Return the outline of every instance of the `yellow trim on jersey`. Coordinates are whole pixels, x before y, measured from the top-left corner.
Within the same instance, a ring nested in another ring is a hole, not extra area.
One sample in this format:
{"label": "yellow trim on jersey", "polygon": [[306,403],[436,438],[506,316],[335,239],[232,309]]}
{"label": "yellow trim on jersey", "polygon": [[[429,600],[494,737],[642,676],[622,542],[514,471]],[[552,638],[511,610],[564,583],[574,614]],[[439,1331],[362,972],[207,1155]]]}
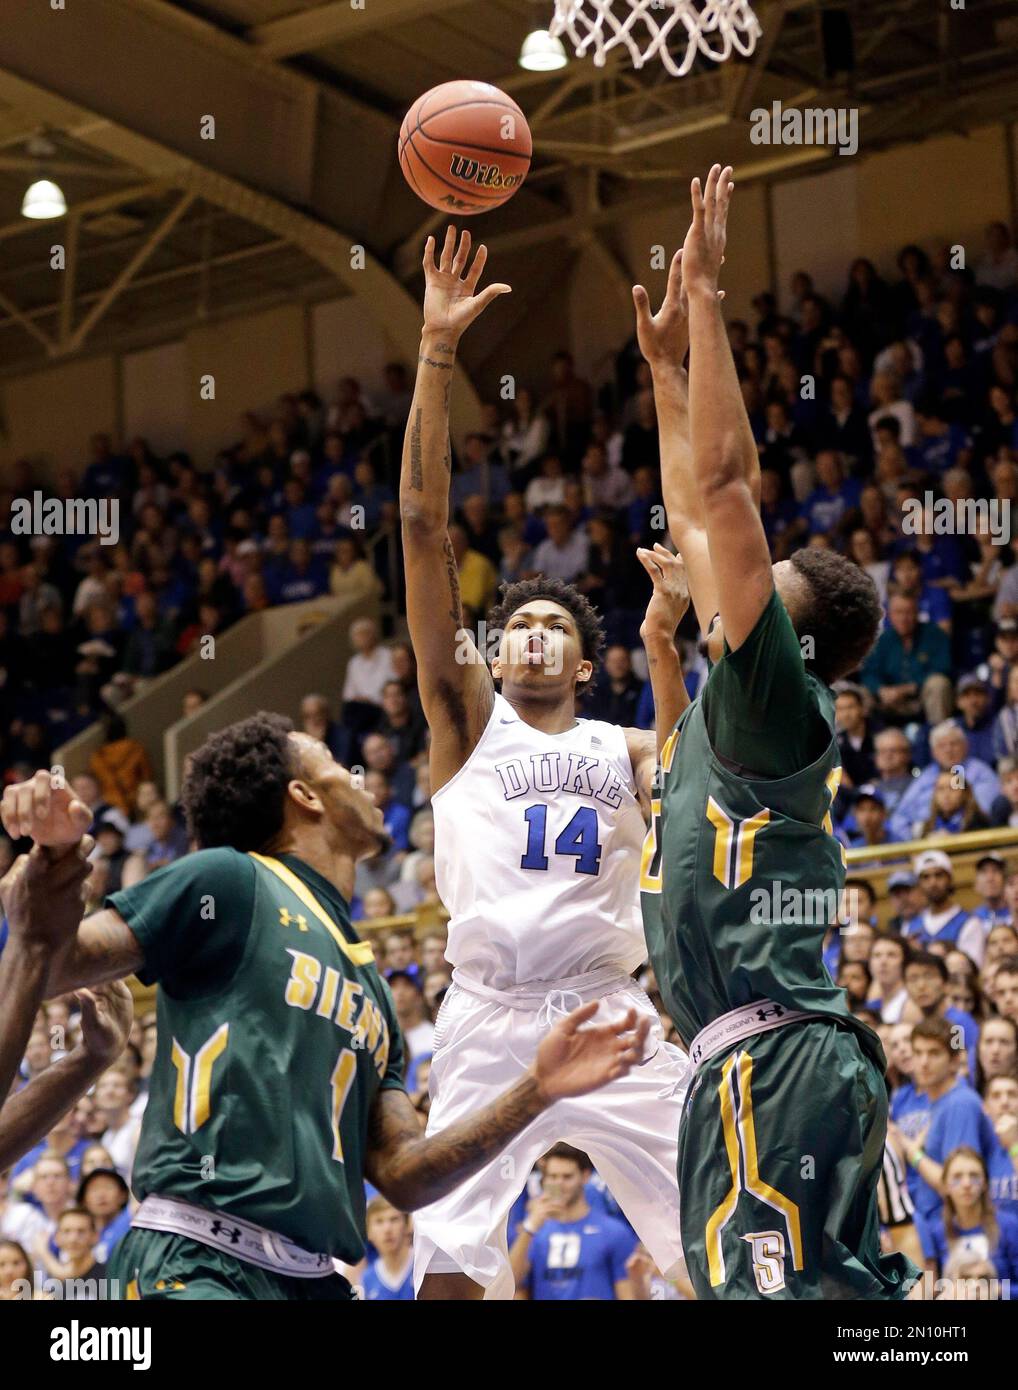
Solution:
{"label": "yellow trim on jersey", "polygon": [[770,811],[765,808],[754,816],[741,822],[737,835],[736,864],[736,877],[734,886],[738,888],[748,881],[752,874],[753,867],[754,844],[757,833],[770,821]]}
{"label": "yellow trim on jersey", "polygon": [[356,965],[369,965],[375,960],[370,942],[350,943],[310,890],[285,864],[274,858],[251,851],[250,856],[277,876],[299,899],[303,904],[325,927],[344,955]]}
{"label": "yellow trim on jersey", "polygon": [[344,1049],[340,1054],[330,1079],[332,1099],[331,1114],[334,1143],[332,1155],[333,1159],[340,1162],[344,1161],[340,1126],[343,1109],[355,1077],[357,1068],[357,1056],[351,1049]]}
{"label": "yellow trim on jersey", "polygon": [[662,890],[662,867],[657,874],[652,876],[649,871],[652,862],[657,851],[657,833],[661,812],[661,800],[659,796],[651,801],[650,821],[643,844],[641,855],[639,883],[640,890],[659,894]]}
{"label": "yellow trim on jersey", "polygon": [[739,1168],[739,1141],[735,1118],[735,1109],[731,1075],[736,1059],[734,1054],[724,1064],[718,1092],[721,1103],[721,1113],[725,1145],[732,1181],[731,1189],[707,1221],[705,1237],[711,1287],[722,1284],[726,1277],[721,1233],[735,1211],[741,1186]]}
{"label": "yellow trim on jersey", "polygon": [[210,1097],[212,1071],[216,1061],[227,1047],[229,1028],[229,1024],[224,1022],[195,1054],[191,1102],[191,1122],[190,1129],[192,1133],[203,1126],[209,1118],[211,1112]]}
{"label": "yellow trim on jersey", "polygon": [[125,1301],[140,1301],[140,1295],[138,1282],[137,1278],[130,1280],[126,1286],[125,1297]]}
{"label": "yellow trim on jersey", "polygon": [[714,827],[716,832],[713,859],[713,874],[724,887],[729,887],[729,858],[733,833],[733,823],[726,813],[710,795],[706,810],[707,819]]}
{"label": "yellow trim on jersey", "polygon": [[748,1052],[737,1053],[740,1097],[739,1108],[739,1125],[745,1165],[745,1182],[746,1190],[784,1217],[793,1256],[793,1268],[801,1271],[803,1267],[803,1255],[799,1211],[797,1204],[763,1181],[758,1170],[758,1157],[751,1089],[752,1059]]}
{"label": "yellow trim on jersey", "polygon": [[190,1086],[190,1057],[181,1047],[177,1040],[173,1037],[171,1047],[171,1062],[177,1071],[177,1076],[173,1107],[173,1120],[176,1127],[183,1133],[187,1134],[187,1098]]}
{"label": "yellow trim on jersey", "polygon": [[674,728],[662,748],[659,759],[662,770],[666,773],[670,772],[679,736],[679,729]]}

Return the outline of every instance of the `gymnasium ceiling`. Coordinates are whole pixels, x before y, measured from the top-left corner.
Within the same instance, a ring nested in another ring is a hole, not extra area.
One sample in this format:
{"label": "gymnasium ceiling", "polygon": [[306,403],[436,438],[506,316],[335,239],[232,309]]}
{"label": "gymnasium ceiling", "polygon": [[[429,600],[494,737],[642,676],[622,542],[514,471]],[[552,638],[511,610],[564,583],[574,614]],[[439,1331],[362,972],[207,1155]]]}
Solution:
{"label": "gymnasium ceiling", "polygon": [[[859,107],[860,152],[1018,117],[1018,2],[981,0],[960,11],[925,0],[845,0],[854,31],[856,75],[831,81],[825,76],[817,0],[758,0],[764,35],[755,57],[716,66],[702,60],[685,79],[671,78],[656,61],[636,72],[625,58],[599,70],[586,58],[550,75],[524,72],[516,63],[524,35],[548,24],[553,0],[364,0],[360,10],[345,0],[95,0],[54,11],[40,0],[5,0],[0,39],[0,372],[17,371],[78,352],[154,341],[204,320],[275,302],[353,291],[342,262],[352,240],[364,245],[376,270],[373,284],[388,318],[409,326],[422,236],[437,220],[405,188],[395,162],[395,137],[404,110],[423,89],[458,76],[486,79],[510,91],[532,120],[536,153],[528,184],[509,205],[485,217],[484,233],[511,278],[514,260],[558,275],[580,244],[598,243],[611,258],[613,225],[633,211],[659,204],[714,158],[733,161],[741,179],[779,179],[829,160],[830,149],[752,147],[747,113],[776,99],[788,105]],[[39,170],[51,171],[66,193],[70,215],[61,221],[31,224],[18,215],[24,189]],[[73,273],[56,277],[49,264],[52,244],[65,244]],[[40,162],[27,143],[42,133],[54,151]],[[216,140],[199,139],[200,120],[215,114]]]}

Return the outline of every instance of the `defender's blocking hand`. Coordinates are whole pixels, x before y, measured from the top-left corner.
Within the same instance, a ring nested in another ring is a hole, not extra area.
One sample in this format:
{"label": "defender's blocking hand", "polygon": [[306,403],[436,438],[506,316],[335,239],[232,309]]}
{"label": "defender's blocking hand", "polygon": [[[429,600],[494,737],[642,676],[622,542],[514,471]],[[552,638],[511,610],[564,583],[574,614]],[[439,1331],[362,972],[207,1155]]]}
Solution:
{"label": "defender's blocking hand", "polygon": [[583,1027],[597,1012],[599,1001],[594,1000],[571,1012],[551,1029],[541,1043],[531,1070],[544,1097],[550,1102],[562,1098],[586,1094],[625,1074],[642,1059],[650,1022],[646,1017],[637,1020],[636,1010],[630,1008],[622,1019],[607,1024]]}
{"label": "defender's blocking hand", "polygon": [[66,785],[54,785],[54,775],[41,769],[32,778],[5,788],[0,806],[0,819],[7,834],[15,841],[29,836],[36,844],[55,848],[75,846],[92,824],[92,812]]}

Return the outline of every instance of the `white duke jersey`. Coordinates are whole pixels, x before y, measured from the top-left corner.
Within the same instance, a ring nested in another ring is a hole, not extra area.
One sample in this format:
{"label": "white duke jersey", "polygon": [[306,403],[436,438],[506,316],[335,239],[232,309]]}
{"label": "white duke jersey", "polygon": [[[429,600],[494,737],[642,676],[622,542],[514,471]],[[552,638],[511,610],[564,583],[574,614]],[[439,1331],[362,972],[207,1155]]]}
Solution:
{"label": "white duke jersey", "polygon": [[603,721],[583,720],[566,732],[551,736],[527,724],[498,693],[490,719],[466,764],[433,797],[436,885],[450,916],[447,956],[459,979],[501,991],[533,982],[556,982],[612,966],[629,975],[647,958],[639,901],[638,873],[645,830],[623,729]]}

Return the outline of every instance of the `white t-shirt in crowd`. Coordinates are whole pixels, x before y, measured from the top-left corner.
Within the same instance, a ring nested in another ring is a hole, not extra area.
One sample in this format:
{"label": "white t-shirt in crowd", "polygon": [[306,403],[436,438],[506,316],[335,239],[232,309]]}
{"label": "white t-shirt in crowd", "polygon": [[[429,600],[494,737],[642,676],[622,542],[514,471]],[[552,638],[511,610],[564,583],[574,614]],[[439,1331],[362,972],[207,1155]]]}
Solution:
{"label": "white t-shirt in crowd", "polygon": [[380,705],[384,684],[395,677],[391,652],[388,647],[379,645],[371,654],[357,653],[351,657],[347,667],[342,694],[343,701],[362,701]]}

